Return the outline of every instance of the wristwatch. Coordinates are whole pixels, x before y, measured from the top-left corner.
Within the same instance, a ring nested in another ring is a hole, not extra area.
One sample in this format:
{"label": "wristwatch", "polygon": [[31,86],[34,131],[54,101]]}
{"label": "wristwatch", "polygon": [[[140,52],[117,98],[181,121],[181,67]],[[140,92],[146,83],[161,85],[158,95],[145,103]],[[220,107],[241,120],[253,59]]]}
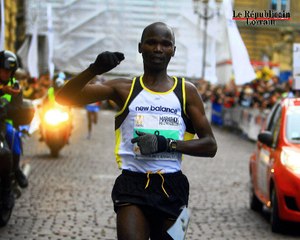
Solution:
{"label": "wristwatch", "polygon": [[171,152],[175,152],[177,148],[177,141],[172,139],[170,139],[169,144],[169,151]]}

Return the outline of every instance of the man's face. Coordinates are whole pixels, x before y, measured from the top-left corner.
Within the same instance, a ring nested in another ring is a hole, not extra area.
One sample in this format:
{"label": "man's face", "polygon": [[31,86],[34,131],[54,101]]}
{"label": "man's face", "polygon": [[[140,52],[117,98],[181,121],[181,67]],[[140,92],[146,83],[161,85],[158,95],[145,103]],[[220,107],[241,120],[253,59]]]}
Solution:
{"label": "man's face", "polygon": [[5,68],[0,68],[0,82],[5,83],[7,83],[9,80],[11,76],[12,72],[11,70],[3,69]]}
{"label": "man's face", "polygon": [[176,48],[174,44],[174,37],[171,30],[167,27],[163,25],[155,25],[147,30],[144,34],[141,43],[139,43],[139,52],[142,53],[143,58],[144,62],[144,66],[154,70],[159,70],[166,69],[171,58],[174,56]]}

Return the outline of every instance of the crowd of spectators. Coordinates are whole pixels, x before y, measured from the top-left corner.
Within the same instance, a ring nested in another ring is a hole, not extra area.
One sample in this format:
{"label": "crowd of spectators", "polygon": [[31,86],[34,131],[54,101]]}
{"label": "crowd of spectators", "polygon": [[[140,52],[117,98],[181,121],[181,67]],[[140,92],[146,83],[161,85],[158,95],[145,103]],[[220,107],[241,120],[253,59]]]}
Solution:
{"label": "crowd of spectators", "polygon": [[20,83],[20,84],[22,88],[24,98],[32,100],[42,98],[46,96],[47,94],[48,89],[53,85],[53,81],[50,78],[48,73],[41,74],[39,78],[35,78],[31,77],[30,76],[29,74],[22,70],[18,70],[17,74],[16,72],[16,77]]}
{"label": "crowd of spectators", "polygon": [[[281,83],[276,75],[269,68],[265,67],[256,71],[256,79],[250,82],[240,86],[236,85],[233,78],[224,85],[212,84],[209,82],[202,79],[196,82],[198,90],[203,99],[204,103],[217,103],[221,105],[225,108],[231,108],[237,106],[248,108],[270,109],[278,99],[293,95],[299,95],[299,92],[292,91],[292,82],[289,81]],[[23,90],[23,94],[25,98],[33,100],[36,99],[41,98],[46,95],[48,90],[52,83],[48,73],[42,74],[38,79],[30,77],[25,71],[18,70],[16,77],[19,80]]]}
{"label": "crowd of spectators", "polygon": [[279,77],[274,74],[269,68],[265,67],[256,71],[256,79],[248,83],[246,83],[240,86],[236,85],[233,78],[224,85],[213,85],[203,80],[199,80],[197,84],[198,90],[201,95],[204,102],[206,103],[209,101],[212,103],[216,103],[221,105],[225,108],[231,108],[237,106],[241,106],[247,108],[269,109],[281,98],[292,96],[299,96],[299,92],[292,90],[292,81],[279,82]]}

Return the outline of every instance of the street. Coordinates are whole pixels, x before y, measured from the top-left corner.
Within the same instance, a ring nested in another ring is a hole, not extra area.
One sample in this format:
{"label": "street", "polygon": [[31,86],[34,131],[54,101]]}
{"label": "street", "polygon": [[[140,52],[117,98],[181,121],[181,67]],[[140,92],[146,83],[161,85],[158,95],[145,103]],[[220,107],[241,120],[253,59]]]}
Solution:
{"label": "street", "polygon": [[[17,199],[13,214],[8,225],[0,230],[0,240],[12,239],[17,240],[27,239],[34,240],[55,240],[64,239],[89,240],[99,239],[112,240],[116,238],[115,216],[110,195],[114,180],[119,173],[114,157],[114,112],[109,110],[100,110],[99,115],[99,123],[94,127],[91,139],[87,139],[87,124],[85,109],[74,109],[74,127],[70,142],[61,152],[60,156],[56,159],[50,157],[48,149],[44,143],[38,141],[39,133],[35,132],[31,137],[24,140],[24,152],[23,159],[30,163],[31,169],[28,188],[22,191],[22,197]],[[249,156],[256,145],[237,134],[225,129],[214,127],[214,132],[218,145],[218,151],[215,158],[200,158],[184,156],[183,165],[183,171],[187,176],[190,182],[190,197],[189,208],[191,212],[191,218],[186,239],[190,240],[209,239],[250,239],[299,239],[300,231],[291,230],[283,234],[275,234],[271,232],[267,214],[255,213],[249,209],[248,184],[249,180],[248,165]]]}

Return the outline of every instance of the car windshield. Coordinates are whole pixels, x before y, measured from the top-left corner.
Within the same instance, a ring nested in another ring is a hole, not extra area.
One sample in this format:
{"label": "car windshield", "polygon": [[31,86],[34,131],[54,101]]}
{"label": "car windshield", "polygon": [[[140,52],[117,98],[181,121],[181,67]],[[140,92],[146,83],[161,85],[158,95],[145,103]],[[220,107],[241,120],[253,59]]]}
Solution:
{"label": "car windshield", "polygon": [[287,126],[286,136],[289,142],[300,143],[300,108],[298,107],[290,107],[287,112]]}

